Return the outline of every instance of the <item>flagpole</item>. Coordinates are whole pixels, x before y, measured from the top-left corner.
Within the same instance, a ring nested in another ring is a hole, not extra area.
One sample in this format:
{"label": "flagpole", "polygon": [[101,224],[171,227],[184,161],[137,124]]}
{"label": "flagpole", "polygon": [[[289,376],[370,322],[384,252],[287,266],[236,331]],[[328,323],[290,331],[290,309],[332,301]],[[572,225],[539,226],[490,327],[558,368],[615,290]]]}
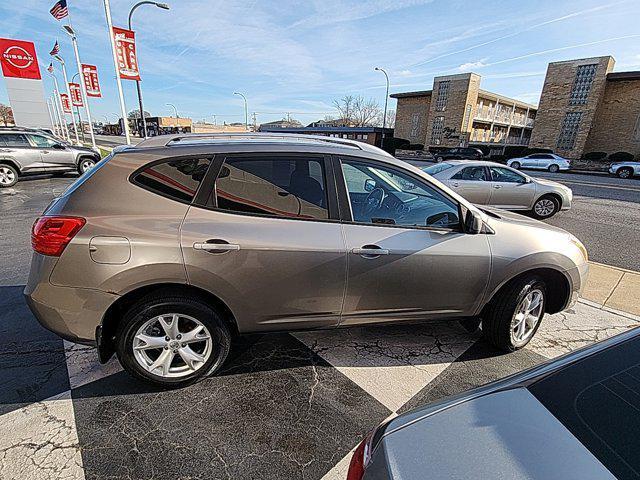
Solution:
{"label": "flagpole", "polygon": [[59,111],[57,97],[54,89],[54,93],[52,95],[52,103],[54,108],[54,112],[59,126],[58,133],[59,133],[59,137],[63,139],[63,140],[66,139],[63,128],[63,123],[61,119]]}
{"label": "flagpole", "polygon": [[59,89],[57,79],[54,74],[50,73],[54,81],[54,94],[57,98],[58,102],[58,113],[63,128],[64,138],[70,141],[70,137],[64,116],[64,110],[59,92]]}
{"label": "flagpole", "polygon": [[126,143],[130,146],[131,142],[130,135],[124,98],[118,64],[115,40],[113,34],[113,28],[111,16],[109,0],[104,0],[104,4],[108,31],[112,49],[112,53],[116,77],[116,81],[118,89],[119,99],[124,131],[126,139]]}
{"label": "flagpole", "polygon": [[[59,55],[53,56],[61,63],[64,80],[66,88],[66,93],[70,103],[71,101],[71,96],[69,86],[68,77],[66,71],[66,67],[64,59]],[[76,125],[75,118],[71,112],[73,128],[74,128],[74,133],[76,141],[76,144],[80,144],[77,127]],[[63,111],[64,113],[64,108]]]}
{"label": "flagpole", "polygon": [[53,132],[56,132],[57,130],[57,126],[55,122],[54,121],[51,109],[50,100],[51,99],[48,99],[46,100],[48,112],[52,128]]}
{"label": "flagpole", "polygon": [[[71,37],[79,76],[80,76],[80,83],[82,99],[83,100],[88,122],[89,123],[90,133],[93,149],[97,150],[90,108],[83,75],[76,35],[71,24],[70,13],[67,17],[68,21],[68,28],[65,29]],[[80,120],[81,126],[82,124],[82,120]]]}

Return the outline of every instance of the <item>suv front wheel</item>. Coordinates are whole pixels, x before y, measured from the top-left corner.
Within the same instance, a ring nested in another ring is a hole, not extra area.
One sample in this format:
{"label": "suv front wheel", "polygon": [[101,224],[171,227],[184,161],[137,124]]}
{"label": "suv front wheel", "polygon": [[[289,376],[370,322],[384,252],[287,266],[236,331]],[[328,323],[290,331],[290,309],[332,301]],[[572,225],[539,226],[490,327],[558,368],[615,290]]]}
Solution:
{"label": "suv front wheel", "polygon": [[172,296],[169,292],[148,295],[128,310],[118,328],[116,342],[116,350],[118,358],[123,367],[133,376],[164,387],[183,387],[194,383],[220,369],[228,354],[231,340],[230,333],[219,315],[207,304],[196,297],[182,296]]}
{"label": "suv front wheel", "polygon": [[0,164],[0,188],[5,187],[11,187],[17,183],[19,174],[17,170],[13,166],[6,164]]}
{"label": "suv front wheel", "polygon": [[536,276],[529,276],[514,281],[504,287],[484,310],[482,316],[482,330],[484,338],[500,349],[510,352],[523,348],[532,339],[540,325],[545,312],[546,300],[546,287],[542,279]]}
{"label": "suv front wheel", "polygon": [[78,172],[79,174],[83,174],[95,166],[96,162],[94,158],[87,157],[83,157],[79,160],[78,167]]}

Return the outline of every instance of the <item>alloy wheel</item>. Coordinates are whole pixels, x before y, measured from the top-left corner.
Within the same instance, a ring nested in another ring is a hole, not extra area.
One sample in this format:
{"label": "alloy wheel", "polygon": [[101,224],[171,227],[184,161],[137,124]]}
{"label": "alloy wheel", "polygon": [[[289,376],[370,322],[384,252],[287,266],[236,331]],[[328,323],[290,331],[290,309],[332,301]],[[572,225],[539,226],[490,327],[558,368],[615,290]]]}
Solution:
{"label": "alloy wheel", "polygon": [[551,215],[555,212],[555,208],[556,208],[555,204],[551,199],[547,198],[539,199],[534,206],[534,210],[536,214],[540,217],[547,217]]}
{"label": "alloy wheel", "polygon": [[550,166],[549,167],[548,169],[550,173],[557,173],[559,170],[559,166],[554,164]]}
{"label": "alloy wheel", "polygon": [[84,173],[92,168],[95,164],[94,160],[90,160],[86,159],[88,160],[82,160],[80,164],[80,169],[81,173]]}
{"label": "alloy wheel", "polygon": [[513,344],[517,346],[527,342],[534,332],[543,314],[544,300],[544,293],[539,289],[534,289],[527,294],[521,301],[515,311],[511,323],[511,339]]}
{"label": "alloy wheel", "polygon": [[147,320],[137,331],[133,338],[133,351],[135,360],[145,370],[152,374],[165,378],[175,378],[184,377],[193,373],[202,367],[212,355],[213,343],[211,335],[206,326],[196,319],[190,316],[178,313],[168,313]]}
{"label": "alloy wheel", "polygon": [[623,168],[618,173],[619,178],[627,179],[628,178],[631,176],[631,173],[629,169]]}
{"label": "alloy wheel", "polygon": [[4,166],[0,166],[0,184],[5,185],[11,185],[15,180],[15,175],[14,171],[9,168]]}

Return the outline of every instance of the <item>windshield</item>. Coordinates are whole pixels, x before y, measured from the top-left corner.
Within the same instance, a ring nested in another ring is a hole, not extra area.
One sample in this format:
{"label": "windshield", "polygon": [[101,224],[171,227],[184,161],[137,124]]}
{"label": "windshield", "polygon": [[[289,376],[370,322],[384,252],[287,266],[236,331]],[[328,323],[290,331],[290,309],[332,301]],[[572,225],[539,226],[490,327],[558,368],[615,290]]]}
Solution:
{"label": "windshield", "polygon": [[434,175],[444,171],[453,167],[453,165],[448,163],[442,162],[444,163],[439,163],[429,166],[425,167],[421,167],[419,168],[430,175]]}

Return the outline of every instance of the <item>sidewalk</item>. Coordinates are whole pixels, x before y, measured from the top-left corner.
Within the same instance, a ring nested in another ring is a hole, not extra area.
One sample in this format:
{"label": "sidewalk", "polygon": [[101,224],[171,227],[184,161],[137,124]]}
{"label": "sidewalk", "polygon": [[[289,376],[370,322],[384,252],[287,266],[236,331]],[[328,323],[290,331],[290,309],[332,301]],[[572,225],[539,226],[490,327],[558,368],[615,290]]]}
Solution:
{"label": "sidewalk", "polygon": [[631,271],[594,262],[590,262],[590,270],[587,283],[582,293],[582,298],[586,300],[616,311],[630,313],[634,315],[640,315],[640,272]]}

